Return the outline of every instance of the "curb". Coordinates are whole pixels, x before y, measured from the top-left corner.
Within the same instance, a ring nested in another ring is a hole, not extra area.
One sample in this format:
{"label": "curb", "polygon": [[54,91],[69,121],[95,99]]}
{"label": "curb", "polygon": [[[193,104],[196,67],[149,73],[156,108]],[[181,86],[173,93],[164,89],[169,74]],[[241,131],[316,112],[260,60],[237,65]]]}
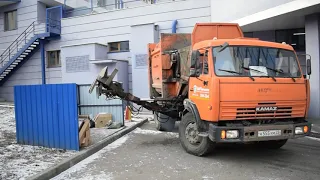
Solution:
{"label": "curb", "polygon": [[309,136],[308,134],[309,137],[320,138],[320,133],[310,132]]}
{"label": "curb", "polygon": [[29,180],[38,180],[49,179],[54,177],[73,166],[88,157],[100,150],[109,144],[110,144],[116,140],[127,134],[148,121],[148,119],[146,119],[132,126],[119,131],[94,145],[91,147],[81,152],[81,151],[77,154],[76,155],[71,157],[52,167],[45,170],[41,173],[27,178]]}

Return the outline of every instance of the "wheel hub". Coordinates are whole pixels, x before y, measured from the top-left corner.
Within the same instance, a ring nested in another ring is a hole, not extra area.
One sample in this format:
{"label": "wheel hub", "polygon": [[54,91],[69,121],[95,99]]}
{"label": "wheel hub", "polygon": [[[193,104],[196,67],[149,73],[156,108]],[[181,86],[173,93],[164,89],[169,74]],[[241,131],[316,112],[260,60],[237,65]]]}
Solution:
{"label": "wheel hub", "polygon": [[191,123],[187,125],[185,133],[186,138],[191,144],[195,144],[200,142],[200,137],[198,135],[198,131],[195,123]]}

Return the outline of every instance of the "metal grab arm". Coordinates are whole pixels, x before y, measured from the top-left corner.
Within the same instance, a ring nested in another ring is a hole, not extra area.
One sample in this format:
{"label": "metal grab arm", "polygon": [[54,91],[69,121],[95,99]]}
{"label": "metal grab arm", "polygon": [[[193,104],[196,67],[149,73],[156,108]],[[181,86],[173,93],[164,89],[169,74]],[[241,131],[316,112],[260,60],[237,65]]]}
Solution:
{"label": "metal grab arm", "polygon": [[116,96],[123,100],[129,101],[141,106],[149,110],[159,112],[163,114],[167,115],[171,117],[177,117],[178,113],[169,108],[165,106],[163,106],[155,102],[150,102],[145,100],[141,100],[141,99],[135,96],[130,93],[124,92],[121,83],[114,81],[113,80],[113,79],[118,71],[116,68],[113,72],[112,72],[110,76],[108,76],[108,67],[104,67],[101,71],[94,82],[92,83],[89,90],[90,95],[94,89],[95,87],[96,89],[97,98],[99,98],[102,94],[104,95],[108,98]]}

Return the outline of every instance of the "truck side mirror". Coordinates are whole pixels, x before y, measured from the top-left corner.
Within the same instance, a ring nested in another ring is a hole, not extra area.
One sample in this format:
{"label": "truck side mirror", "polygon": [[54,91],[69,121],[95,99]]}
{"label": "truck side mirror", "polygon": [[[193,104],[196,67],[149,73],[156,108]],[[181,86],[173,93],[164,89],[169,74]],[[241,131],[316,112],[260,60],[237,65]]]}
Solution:
{"label": "truck side mirror", "polygon": [[307,59],[307,75],[311,75],[311,59]]}
{"label": "truck side mirror", "polygon": [[200,52],[197,50],[193,51],[192,50],[191,60],[190,71],[189,76],[192,77],[196,77],[198,76],[197,72],[199,61],[200,56]]}

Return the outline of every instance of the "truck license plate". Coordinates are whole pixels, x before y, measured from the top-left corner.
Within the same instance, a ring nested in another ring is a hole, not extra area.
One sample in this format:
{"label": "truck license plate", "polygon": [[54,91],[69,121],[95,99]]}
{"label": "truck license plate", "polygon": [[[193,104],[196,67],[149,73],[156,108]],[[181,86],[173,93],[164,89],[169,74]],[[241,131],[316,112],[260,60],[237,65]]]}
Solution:
{"label": "truck license plate", "polygon": [[263,137],[276,136],[280,136],[281,134],[281,130],[268,130],[264,131],[258,131],[258,137]]}

